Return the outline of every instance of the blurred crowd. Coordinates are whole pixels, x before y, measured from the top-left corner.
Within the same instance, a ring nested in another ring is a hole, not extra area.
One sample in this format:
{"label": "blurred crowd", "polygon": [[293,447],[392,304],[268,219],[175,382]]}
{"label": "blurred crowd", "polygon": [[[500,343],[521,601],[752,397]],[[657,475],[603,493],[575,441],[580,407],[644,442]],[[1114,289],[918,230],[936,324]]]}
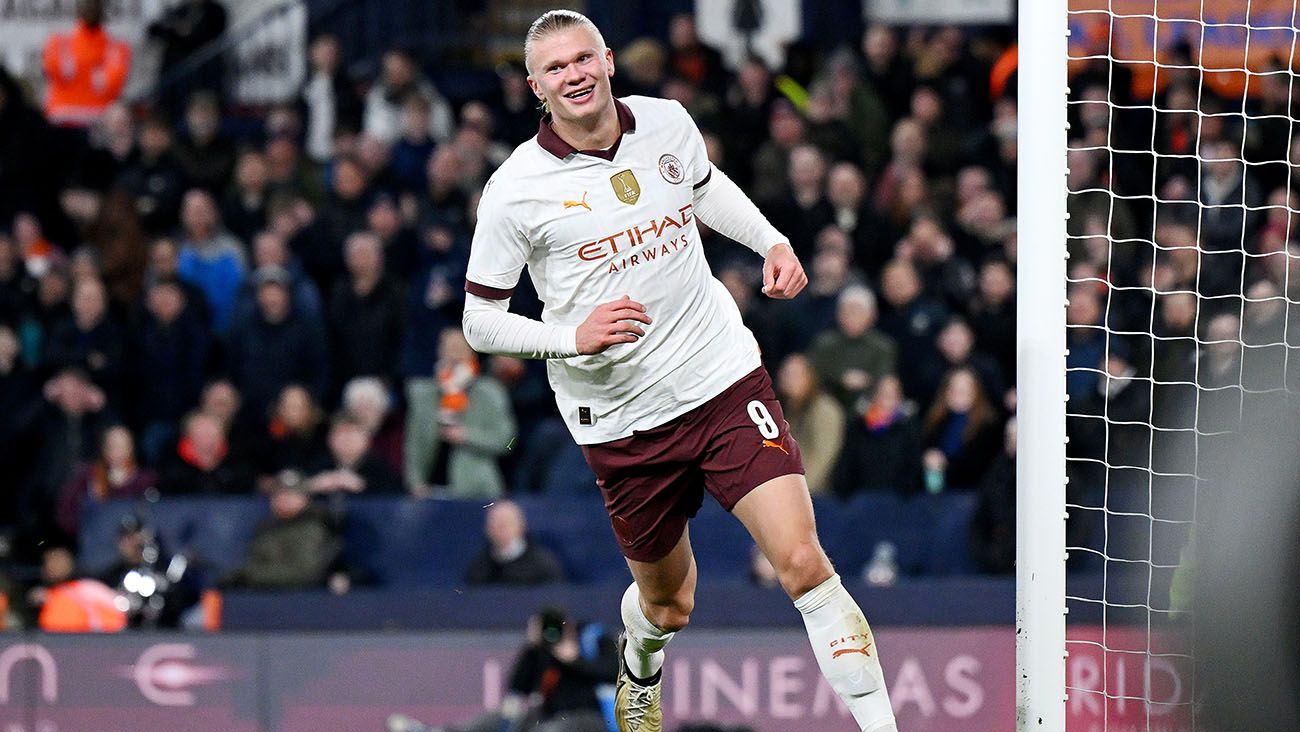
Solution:
{"label": "blurred crowd", "polygon": [[[172,108],[107,101],[89,118],[53,120],[0,68],[0,475],[0,522],[13,558],[34,565],[43,547],[76,547],[81,508],[93,500],[202,494],[398,494],[493,499],[514,493],[595,491],[580,455],[556,414],[542,363],[474,354],[458,330],[466,262],[481,185],[513,148],[535,134],[540,113],[519,63],[498,66],[496,93],[473,99],[447,98],[414,51],[384,50],[372,79],[347,75],[337,40],[323,34],[309,42],[310,69],[299,99],[253,112],[228,104],[219,87],[193,89]],[[769,301],[759,293],[761,261],[741,246],[705,231],[705,251],[756,336],[803,451],[812,492],[850,497],[863,491],[983,491],[974,549],[992,572],[1010,570],[1015,444],[1006,426],[1015,409],[1016,119],[1014,55],[1003,30],[871,26],[856,47],[791,46],[784,70],[750,59],[732,71],[697,36],[691,15],[679,15],[660,39],[643,38],[616,49],[615,93],[664,96],[680,101],[700,124],[712,160],[731,175],[790,239],[812,282],[795,301]],[[1098,248],[1079,238],[1072,273],[1091,283],[1107,271],[1138,276],[1147,269],[1097,260]],[[1108,168],[1096,153],[1081,153],[1071,169],[1073,187],[1095,185]],[[1104,306],[1097,286],[1085,285],[1070,317],[1100,324]],[[525,280],[511,309],[536,316],[541,306]],[[1160,231],[1194,246],[1197,231],[1171,223]],[[1093,135],[1097,117],[1081,107],[1075,136]],[[1173,255],[1157,277],[1186,277]],[[1092,232],[1098,219],[1084,210],[1071,224]],[[1096,391],[1096,377],[1071,381],[1080,394]],[[1098,359],[1096,348],[1074,347],[1070,359]],[[1179,313],[1163,300],[1156,318]],[[1260,226],[1287,226],[1261,215]]]}

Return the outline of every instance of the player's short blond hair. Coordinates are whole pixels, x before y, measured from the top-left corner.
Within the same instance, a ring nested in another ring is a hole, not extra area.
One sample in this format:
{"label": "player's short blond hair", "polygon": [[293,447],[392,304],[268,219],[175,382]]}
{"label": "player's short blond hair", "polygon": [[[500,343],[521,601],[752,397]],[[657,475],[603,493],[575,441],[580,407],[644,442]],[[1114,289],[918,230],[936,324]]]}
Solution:
{"label": "player's short blond hair", "polygon": [[530,64],[533,46],[539,40],[549,34],[578,27],[588,30],[596,40],[602,55],[606,47],[603,36],[595,24],[586,16],[576,11],[564,9],[549,10],[537,18],[530,26],[525,36],[524,47],[524,58],[529,74],[533,71]]}

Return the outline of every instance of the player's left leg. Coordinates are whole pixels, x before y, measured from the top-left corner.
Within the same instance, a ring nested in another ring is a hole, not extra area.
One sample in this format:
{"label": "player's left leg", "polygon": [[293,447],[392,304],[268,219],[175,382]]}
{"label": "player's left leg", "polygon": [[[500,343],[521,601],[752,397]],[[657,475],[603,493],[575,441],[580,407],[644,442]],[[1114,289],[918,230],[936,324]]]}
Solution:
{"label": "player's left leg", "polygon": [[804,477],[796,473],[770,479],[749,492],[734,505],[733,512],[744,524],[774,568],[783,587],[801,613],[820,669],[834,690],[846,703],[863,732],[897,732],[874,637],[861,610],[843,586],[818,541],[812,505]]}

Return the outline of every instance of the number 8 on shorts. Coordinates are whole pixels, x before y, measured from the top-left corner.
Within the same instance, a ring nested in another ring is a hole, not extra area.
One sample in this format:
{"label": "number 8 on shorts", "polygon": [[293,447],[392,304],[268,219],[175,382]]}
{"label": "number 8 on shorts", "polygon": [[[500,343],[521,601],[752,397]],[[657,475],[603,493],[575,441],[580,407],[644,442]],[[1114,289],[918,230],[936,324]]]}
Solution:
{"label": "number 8 on shorts", "polygon": [[753,400],[747,404],[747,411],[750,418],[757,426],[761,436],[767,439],[776,439],[780,434],[780,430],[766,406],[761,401]]}

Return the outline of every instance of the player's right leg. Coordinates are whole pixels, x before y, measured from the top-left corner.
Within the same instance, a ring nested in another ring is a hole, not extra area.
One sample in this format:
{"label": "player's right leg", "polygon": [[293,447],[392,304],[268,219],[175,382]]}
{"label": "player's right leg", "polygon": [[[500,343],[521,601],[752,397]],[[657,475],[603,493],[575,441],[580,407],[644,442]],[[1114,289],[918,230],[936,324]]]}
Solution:
{"label": "player's right leg", "polygon": [[687,529],[670,552],[662,558],[654,561],[626,560],[635,580],[625,593],[620,607],[625,629],[620,639],[620,671],[616,686],[615,715],[620,732],[662,732],[661,688],[664,647],[678,630],[686,626],[693,608],[697,571]]}

